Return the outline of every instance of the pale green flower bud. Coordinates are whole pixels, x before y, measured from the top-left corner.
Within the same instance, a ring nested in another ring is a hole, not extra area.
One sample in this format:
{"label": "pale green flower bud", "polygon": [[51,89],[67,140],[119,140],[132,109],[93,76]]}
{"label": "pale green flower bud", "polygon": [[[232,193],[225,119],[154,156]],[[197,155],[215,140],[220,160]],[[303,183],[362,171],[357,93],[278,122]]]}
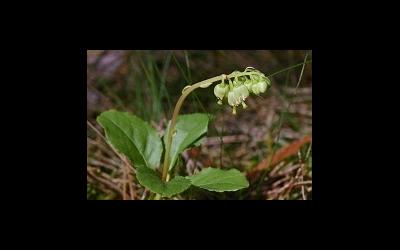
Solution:
{"label": "pale green flower bud", "polygon": [[228,85],[222,83],[217,85],[216,85],[214,89],[214,93],[216,97],[220,100],[222,100],[226,94],[228,90]]}
{"label": "pale green flower bud", "polygon": [[239,86],[234,89],[234,90],[241,99],[241,101],[243,101],[249,96],[249,92],[246,86],[242,84],[242,85]]}
{"label": "pale green flower bud", "polygon": [[236,106],[240,104],[242,100],[241,99],[237,92],[238,91],[235,91],[236,88],[233,89],[228,92],[228,104],[231,106]]}
{"label": "pale green flower bud", "polygon": [[259,87],[260,93],[264,93],[266,91],[267,87],[267,83],[264,81],[259,82],[257,83]]}
{"label": "pale green flower bud", "polygon": [[261,81],[257,83],[252,85],[252,92],[257,95],[261,93],[264,93],[266,91],[267,87],[267,83],[265,81]]}
{"label": "pale green flower bud", "polygon": [[260,93],[260,89],[257,83],[255,85],[254,83],[251,87],[251,91],[256,95],[258,95]]}

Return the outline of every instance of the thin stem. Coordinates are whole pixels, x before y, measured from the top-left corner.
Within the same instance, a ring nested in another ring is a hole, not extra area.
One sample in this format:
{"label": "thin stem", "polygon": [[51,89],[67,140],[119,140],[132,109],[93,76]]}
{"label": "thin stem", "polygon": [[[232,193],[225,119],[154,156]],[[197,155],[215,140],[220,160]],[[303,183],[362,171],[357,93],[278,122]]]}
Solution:
{"label": "thin stem", "polygon": [[278,71],[267,76],[267,77],[271,77],[277,74],[279,74],[288,70],[299,67],[305,64],[312,62],[312,60],[308,60],[310,61],[305,61],[302,63],[297,64],[292,66]]}
{"label": "thin stem", "polygon": [[162,179],[165,183],[169,167],[169,159],[170,151],[172,140],[172,136],[175,129],[176,121],[177,118],[183,102],[190,93],[204,84],[209,84],[222,79],[222,76],[217,76],[201,82],[195,84],[191,86],[184,91],[183,92],[175,106],[173,114],[171,121],[170,127],[168,131],[166,149],[164,160],[162,176]]}
{"label": "thin stem", "polygon": [[164,182],[166,181],[169,168],[169,158],[171,147],[172,141],[172,137],[175,130],[176,121],[180,110],[183,103],[186,98],[191,92],[200,87],[204,88],[208,87],[212,84],[217,81],[222,81],[223,77],[231,78],[237,76],[243,76],[247,75],[258,74],[258,73],[251,72],[235,73],[237,72],[226,75],[222,75],[211,78],[197,83],[189,86],[185,89],[183,91],[175,106],[169,130],[168,129],[166,148],[163,166],[162,179]]}

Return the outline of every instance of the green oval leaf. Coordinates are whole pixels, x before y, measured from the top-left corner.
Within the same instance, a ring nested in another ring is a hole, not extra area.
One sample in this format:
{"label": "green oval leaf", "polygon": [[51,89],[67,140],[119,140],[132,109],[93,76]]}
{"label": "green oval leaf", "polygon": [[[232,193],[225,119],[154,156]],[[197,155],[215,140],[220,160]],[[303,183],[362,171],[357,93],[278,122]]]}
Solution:
{"label": "green oval leaf", "polygon": [[[195,113],[194,114],[180,115],[178,116],[175,128],[176,128],[176,133],[173,137],[172,142],[170,154],[170,162],[169,169],[171,170],[175,165],[177,159],[180,153],[181,153],[186,149],[193,144],[198,146],[200,142],[200,138],[207,132],[209,119],[209,114]],[[166,143],[167,137],[166,139],[169,129],[169,125],[164,138],[164,143]]]}
{"label": "green oval leaf", "polygon": [[205,168],[200,172],[194,175],[186,177],[191,180],[192,185],[211,191],[221,192],[228,191],[235,191],[243,188],[247,188],[249,185],[249,183],[245,177],[245,175],[236,169],[225,170],[214,168]]}
{"label": "green oval leaf", "polygon": [[141,166],[145,166],[153,169],[157,168],[160,162],[162,151],[163,149],[161,140],[156,131],[150,125],[139,118],[126,112],[119,112],[115,110],[108,110],[97,117],[97,122],[104,128],[107,140],[109,141],[116,150],[127,156],[136,167]]}
{"label": "green oval leaf", "polygon": [[136,173],[137,178],[140,184],[144,186],[153,192],[165,197],[170,197],[177,194],[182,192],[189,188],[191,184],[191,181],[181,176],[175,176],[173,179],[166,183],[162,182],[162,181],[155,171],[149,168],[143,167],[138,167]]}

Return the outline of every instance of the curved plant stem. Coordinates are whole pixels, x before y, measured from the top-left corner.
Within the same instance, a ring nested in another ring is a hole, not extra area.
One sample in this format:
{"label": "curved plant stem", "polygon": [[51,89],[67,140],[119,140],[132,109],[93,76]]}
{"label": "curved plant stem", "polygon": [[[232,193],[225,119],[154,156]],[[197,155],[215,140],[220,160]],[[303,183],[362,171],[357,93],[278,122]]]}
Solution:
{"label": "curved plant stem", "polygon": [[169,166],[169,157],[171,148],[173,133],[174,135],[176,122],[180,110],[183,103],[186,98],[191,92],[200,87],[204,88],[208,87],[212,84],[217,81],[222,81],[223,77],[230,78],[240,76],[256,74],[252,72],[244,72],[242,73],[232,73],[228,75],[222,75],[211,78],[197,83],[192,85],[187,86],[182,92],[182,94],[178,100],[175,106],[173,114],[167,136],[166,148],[163,166],[162,176],[162,180],[166,183]]}
{"label": "curved plant stem", "polygon": [[211,84],[216,81],[221,80],[222,80],[222,76],[217,76],[190,86],[190,87],[183,91],[183,92],[175,106],[173,114],[167,136],[166,150],[164,159],[162,177],[162,179],[165,183],[169,168],[169,159],[170,151],[172,140],[172,136],[175,129],[176,121],[177,118],[183,102],[190,93],[204,84]]}

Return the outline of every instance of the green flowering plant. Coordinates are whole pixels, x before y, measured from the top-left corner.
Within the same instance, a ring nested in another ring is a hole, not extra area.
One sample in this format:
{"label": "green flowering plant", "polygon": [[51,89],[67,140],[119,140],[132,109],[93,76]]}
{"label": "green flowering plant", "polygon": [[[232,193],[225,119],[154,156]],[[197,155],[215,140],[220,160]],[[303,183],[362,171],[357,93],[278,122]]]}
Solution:
{"label": "green flowering plant", "polygon": [[[185,87],[175,106],[172,118],[167,128],[166,134],[161,138],[151,126],[139,118],[126,112],[111,110],[104,112],[97,118],[98,123],[104,128],[107,141],[118,151],[126,156],[135,165],[136,175],[138,182],[155,194],[155,200],[164,197],[171,197],[187,190],[191,185],[208,190],[217,192],[236,191],[248,187],[249,184],[244,174],[236,169],[224,170],[210,167],[190,176],[174,176],[171,180],[171,171],[176,164],[178,155],[187,149],[195,145],[199,145],[207,130],[209,119],[208,114],[198,114],[178,115],[185,99],[191,92],[198,88],[206,88],[216,82],[221,82],[214,87],[214,93],[217,98],[217,103],[221,105],[225,102],[232,107],[234,115],[239,104],[245,109],[247,106],[245,101],[251,94],[258,95],[265,92],[271,85],[270,80],[261,72],[251,67],[247,67],[243,72],[235,71],[228,75],[224,74]],[[164,156],[162,166],[160,159]]]}

